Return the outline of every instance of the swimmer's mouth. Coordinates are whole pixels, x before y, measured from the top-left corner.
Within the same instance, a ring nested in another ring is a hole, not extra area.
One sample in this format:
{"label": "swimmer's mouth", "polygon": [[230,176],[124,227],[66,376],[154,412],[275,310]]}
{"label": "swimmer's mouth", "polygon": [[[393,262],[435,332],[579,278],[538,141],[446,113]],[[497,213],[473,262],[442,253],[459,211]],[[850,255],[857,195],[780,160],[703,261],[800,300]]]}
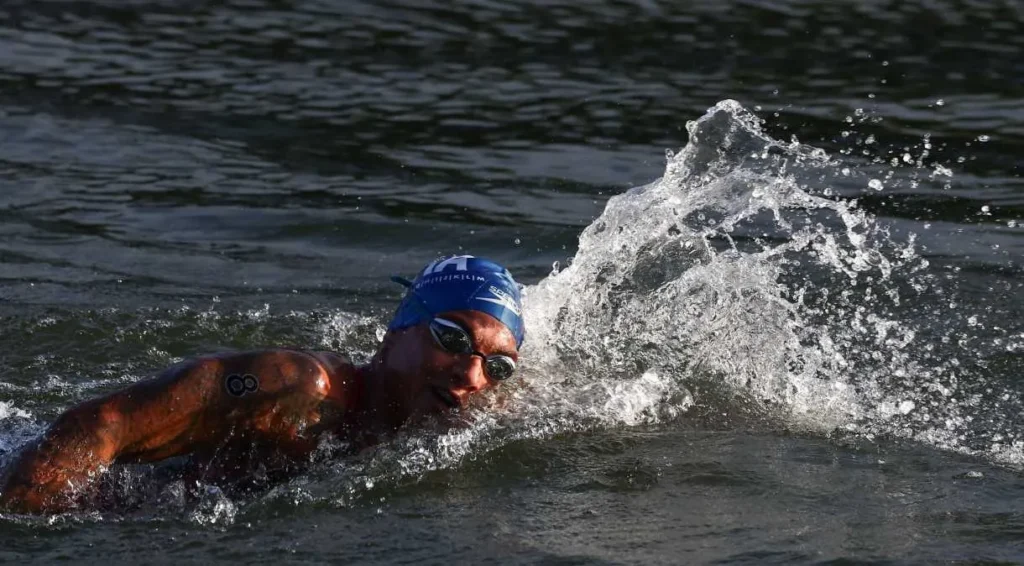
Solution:
{"label": "swimmer's mouth", "polygon": [[460,404],[457,398],[452,393],[445,389],[438,387],[431,387],[436,396],[441,399],[442,402],[450,408],[458,408]]}

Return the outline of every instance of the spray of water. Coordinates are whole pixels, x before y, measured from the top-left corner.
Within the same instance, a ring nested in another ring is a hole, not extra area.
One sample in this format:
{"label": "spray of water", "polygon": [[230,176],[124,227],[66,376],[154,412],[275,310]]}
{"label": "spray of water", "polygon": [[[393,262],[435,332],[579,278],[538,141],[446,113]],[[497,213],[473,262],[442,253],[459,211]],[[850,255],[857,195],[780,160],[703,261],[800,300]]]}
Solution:
{"label": "spray of water", "polygon": [[[1017,415],[1014,393],[962,361],[965,351],[948,344],[980,324],[973,313],[951,313],[956,283],[937,275],[917,247],[914,233],[894,237],[887,226],[849,201],[833,198],[832,180],[849,174],[849,169],[819,150],[797,142],[782,143],[764,134],[759,120],[732,101],[724,101],[687,126],[691,141],[680,153],[670,154],[663,178],[610,199],[603,214],[581,234],[579,251],[569,266],[532,287],[527,295],[530,339],[527,358],[539,368],[537,382],[578,400],[598,383],[610,402],[632,406],[627,424],[637,415],[673,415],[711,403],[718,412],[754,406],[785,427],[829,434],[840,431],[871,437],[879,434],[926,442],[941,448],[988,455],[1003,463],[1020,463],[1021,426],[1006,415]],[[657,395],[622,392],[624,382]]]}

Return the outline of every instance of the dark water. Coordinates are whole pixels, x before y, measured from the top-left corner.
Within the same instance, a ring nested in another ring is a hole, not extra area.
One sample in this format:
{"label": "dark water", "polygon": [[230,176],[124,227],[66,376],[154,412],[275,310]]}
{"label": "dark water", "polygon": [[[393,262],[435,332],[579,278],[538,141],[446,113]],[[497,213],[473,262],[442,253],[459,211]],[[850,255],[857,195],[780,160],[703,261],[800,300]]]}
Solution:
{"label": "dark water", "polygon": [[[10,452],[71,404],[145,377],[180,357],[221,349],[300,344],[368,355],[398,293],[386,276],[411,272],[440,254],[460,252],[494,257],[530,285],[525,380],[499,393],[513,400],[472,412],[472,425],[453,433],[417,431],[363,458],[330,462],[283,486],[243,497],[173,481],[152,470],[120,470],[110,480],[125,510],[40,518],[0,517],[0,561],[76,559],[215,562],[804,563],[1022,563],[1024,435],[1019,374],[1024,346],[1021,254],[1024,250],[1024,6],[1011,1],[570,2],[8,1],[0,5],[0,453]],[[737,108],[725,105],[690,132],[686,125],[729,98],[766,121],[755,136]],[[610,197],[664,177],[654,188],[620,200],[597,222]],[[771,136],[773,157],[756,158]]]}

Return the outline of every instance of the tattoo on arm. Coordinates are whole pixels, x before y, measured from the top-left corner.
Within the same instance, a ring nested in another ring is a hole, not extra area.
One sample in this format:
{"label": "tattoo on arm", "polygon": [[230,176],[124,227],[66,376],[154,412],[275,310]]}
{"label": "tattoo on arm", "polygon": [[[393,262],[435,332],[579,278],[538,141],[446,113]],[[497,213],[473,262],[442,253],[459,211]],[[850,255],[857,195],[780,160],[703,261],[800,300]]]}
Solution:
{"label": "tattoo on arm", "polygon": [[255,375],[247,373],[243,375],[237,374],[231,374],[225,377],[225,387],[228,394],[237,397],[241,397],[249,393],[256,393],[259,389],[259,380]]}

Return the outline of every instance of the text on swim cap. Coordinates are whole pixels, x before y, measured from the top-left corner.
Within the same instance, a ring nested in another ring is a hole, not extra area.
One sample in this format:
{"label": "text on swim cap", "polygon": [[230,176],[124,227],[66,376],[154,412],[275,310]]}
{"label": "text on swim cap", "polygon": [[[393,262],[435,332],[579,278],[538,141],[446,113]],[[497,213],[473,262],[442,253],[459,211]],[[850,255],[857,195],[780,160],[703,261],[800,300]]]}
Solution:
{"label": "text on swim cap", "polygon": [[440,272],[444,270],[448,267],[454,265],[457,271],[465,271],[468,269],[467,262],[475,256],[464,255],[462,256],[457,256],[433,262],[426,267],[423,272],[424,276]]}

